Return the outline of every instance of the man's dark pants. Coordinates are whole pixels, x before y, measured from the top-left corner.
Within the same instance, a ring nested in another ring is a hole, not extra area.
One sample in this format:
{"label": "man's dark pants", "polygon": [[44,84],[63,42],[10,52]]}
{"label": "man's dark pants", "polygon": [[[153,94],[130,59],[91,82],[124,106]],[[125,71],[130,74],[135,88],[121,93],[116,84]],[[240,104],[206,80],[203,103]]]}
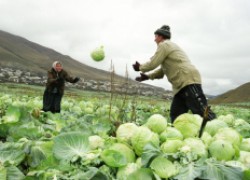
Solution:
{"label": "man's dark pants", "polygon": [[[179,91],[174,97],[171,105],[170,114],[171,119],[172,123],[173,123],[176,118],[180,115],[184,113],[187,113],[190,109],[193,114],[198,114],[203,117],[204,112],[205,108],[208,104],[207,105],[207,100],[203,92],[202,88],[200,84],[192,84],[187,86],[186,86]],[[215,119],[216,117],[215,113],[210,110],[208,116],[209,120]]]}

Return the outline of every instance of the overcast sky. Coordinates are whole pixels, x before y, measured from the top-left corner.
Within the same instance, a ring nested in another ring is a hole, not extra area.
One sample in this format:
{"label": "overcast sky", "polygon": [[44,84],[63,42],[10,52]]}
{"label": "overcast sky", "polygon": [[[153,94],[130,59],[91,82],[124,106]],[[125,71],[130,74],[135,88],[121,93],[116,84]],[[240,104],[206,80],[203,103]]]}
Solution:
{"label": "overcast sky", "polygon": [[[112,60],[117,74],[125,75],[126,67],[127,66],[130,78],[135,78],[139,73],[133,71],[132,65],[136,60],[142,63],[146,62],[154,53],[156,49],[156,45],[154,41],[154,31],[164,24],[170,25],[172,35],[172,41],[178,44],[186,53],[192,62],[199,70],[201,74],[203,83],[203,89],[206,94],[217,95],[250,81],[250,0],[69,0],[0,0],[0,29],[23,37],[29,40],[58,51],[90,66],[109,71],[111,60]],[[105,60],[101,62],[91,61],[90,52],[103,44],[106,55]],[[171,85],[165,78],[161,80],[148,81],[147,83],[159,86],[165,89],[171,90]]]}

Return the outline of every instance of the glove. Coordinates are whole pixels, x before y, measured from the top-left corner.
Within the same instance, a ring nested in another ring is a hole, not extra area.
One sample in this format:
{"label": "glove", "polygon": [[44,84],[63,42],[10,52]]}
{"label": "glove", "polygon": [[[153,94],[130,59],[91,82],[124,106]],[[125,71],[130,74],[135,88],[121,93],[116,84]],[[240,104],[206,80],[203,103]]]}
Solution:
{"label": "glove", "polygon": [[140,82],[143,81],[148,80],[149,79],[148,75],[144,74],[145,73],[140,73],[141,76],[135,78],[135,80]]}
{"label": "glove", "polygon": [[133,63],[133,67],[135,71],[140,71],[140,63],[136,61],[134,65]]}
{"label": "glove", "polygon": [[75,83],[79,81],[81,79],[79,77],[75,77],[73,81],[73,83]]}

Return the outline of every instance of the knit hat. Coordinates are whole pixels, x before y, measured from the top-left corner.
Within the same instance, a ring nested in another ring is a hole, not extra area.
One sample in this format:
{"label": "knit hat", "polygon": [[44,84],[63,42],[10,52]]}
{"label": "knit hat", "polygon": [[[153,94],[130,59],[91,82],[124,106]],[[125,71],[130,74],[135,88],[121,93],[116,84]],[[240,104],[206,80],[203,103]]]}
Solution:
{"label": "knit hat", "polygon": [[170,39],[171,37],[170,27],[167,25],[163,25],[163,26],[155,31],[154,34],[160,35],[167,39]]}
{"label": "knit hat", "polygon": [[52,65],[52,68],[55,69],[56,69],[56,65],[59,64],[62,66],[62,64],[58,61],[54,61]]}

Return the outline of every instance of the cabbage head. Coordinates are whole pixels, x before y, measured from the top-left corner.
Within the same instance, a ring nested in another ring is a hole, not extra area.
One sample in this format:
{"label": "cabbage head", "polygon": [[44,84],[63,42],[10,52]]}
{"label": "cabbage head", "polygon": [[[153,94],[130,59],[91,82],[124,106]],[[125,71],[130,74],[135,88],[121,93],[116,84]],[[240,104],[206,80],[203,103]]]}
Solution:
{"label": "cabbage head", "polygon": [[182,134],[184,138],[184,139],[190,137],[194,137],[198,136],[199,131],[201,124],[201,119],[197,118],[192,114],[184,113],[177,117],[173,124],[175,128],[179,130]]}
{"label": "cabbage head", "polygon": [[209,145],[209,151],[210,155],[218,160],[222,161],[223,160],[228,161],[233,159],[235,155],[235,148],[234,150],[232,143],[222,139],[219,139],[214,141]]}
{"label": "cabbage head", "polygon": [[241,126],[244,125],[242,126],[249,125],[249,123],[243,119],[236,119],[235,121],[235,125],[234,123],[235,127],[240,126]]}
{"label": "cabbage head", "polygon": [[128,176],[140,168],[139,167],[136,163],[130,163],[126,165],[127,166],[121,167],[119,168],[117,173],[116,176],[117,180],[127,180]]}
{"label": "cabbage head", "polygon": [[179,130],[173,127],[167,127],[165,131],[163,131],[160,135],[160,140],[161,142],[165,142],[167,140],[171,140],[176,139],[183,140],[183,136]]}
{"label": "cabbage head", "polygon": [[250,152],[242,151],[240,151],[240,157],[239,155],[238,161],[242,163],[249,169],[250,167]]}
{"label": "cabbage head", "polygon": [[94,113],[94,109],[91,107],[87,107],[83,109],[84,113],[87,114],[93,114]]}
{"label": "cabbage head", "polygon": [[159,138],[158,134],[157,134],[153,132],[149,129],[147,127],[141,126],[140,126],[137,131],[131,139],[131,142],[135,152],[138,156],[141,156],[142,152],[143,154],[143,149],[146,144],[151,142],[152,143],[157,146],[159,146]]}
{"label": "cabbage head", "polygon": [[240,150],[245,151],[246,151],[250,152],[250,138],[245,138],[247,139],[243,139],[240,145]]}
{"label": "cabbage head", "polygon": [[91,56],[93,60],[98,61],[102,61],[105,57],[104,49],[103,48],[105,47],[101,46],[98,48],[97,48],[91,52]]}
{"label": "cabbage head", "polygon": [[212,136],[214,136],[217,131],[221,128],[228,127],[227,123],[221,120],[215,119],[211,121],[210,121],[206,124],[205,131],[207,132]]}
{"label": "cabbage head", "polygon": [[104,139],[97,135],[92,135],[94,136],[90,136],[88,137],[90,148],[93,149],[103,148],[104,146]]}
{"label": "cabbage head", "polygon": [[159,156],[155,158],[150,165],[150,167],[154,172],[156,174],[161,178],[166,178],[166,179],[171,177],[177,174],[178,174],[179,170],[178,170],[177,166],[170,161],[164,157],[160,156]]}
{"label": "cabbage head", "polygon": [[208,154],[207,151],[206,147],[202,140],[197,138],[188,138],[184,140],[184,146],[187,146],[191,148],[191,152],[192,152],[198,156],[201,157],[207,157]]}
{"label": "cabbage head", "polygon": [[135,155],[132,149],[126,145],[121,143],[116,143],[109,147],[109,148],[104,150],[101,155],[101,159],[109,166],[114,167],[121,167],[127,165],[128,163],[132,163],[135,162]]}
{"label": "cabbage head", "polygon": [[150,116],[147,121],[145,125],[151,130],[154,132],[159,134],[165,130],[167,126],[167,119],[160,114],[154,114]]}
{"label": "cabbage head", "polygon": [[161,150],[165,153],[175,153],[183,146],[184,142],[180,140],[176,139],[177,140],[168,140],[164,142],[161,146]]}
{"label": "cabbage head", "polygon": [[227,127],[226,128],[222,128],[218,130],[218,131],[214,136],[213,138],[216,139],[221,139],[231,142],[233,145],[240,146],[242,140],[242,136],[235,130],[231,128]]}
{"label": "cabbage head", "polygon": [[207,132],[205,132],[207,131],[203,132],[201,139],[206,146],[207,148],[209,145],[213,140],[212,136]]}
{"label": "cabbage head", "polygon": [[125,141],[129,143],[130,143],[131,139],[134,135],[137,130],[138,130],[138,126],[136,124],[132,123],[124,123],[126,124],[121,124],[118,128],[116,132],[116,136],[118,139],[119,140]]}
{"label": "cabbage head", "polygon": [[141,168],[139,169],[138,169],[134,172],[129,175],[126,180],[150,180],[155,179],[154,176],[154,175],[151,169],[149,168]]}
{"label": "cabbage head", "polygon": [[142,167],[142,161],[141,157],[138,157],[136,160],[136,164],[140,167]]}
{"label": "cabbage head", "polygon": [[242,137],[247,138],[249,138],[250,136],[250,124],[246,121],[242,119],[236,119],[234,125],[234,129],[239,132],[242,136]]}
{"label": "cabbage head", "polygon": [[180,148],[180,152],[185,153],[187,154],[191,152],[191,147],[187,145],[185,145]]}
{"label": "cabbage head", "polygon": [[226,115],[220,115],[218,118],[218,119],[223,121],[227,123],[229,127],[233,127],[235,122],[234,116],[232,114],[228,114]]}

